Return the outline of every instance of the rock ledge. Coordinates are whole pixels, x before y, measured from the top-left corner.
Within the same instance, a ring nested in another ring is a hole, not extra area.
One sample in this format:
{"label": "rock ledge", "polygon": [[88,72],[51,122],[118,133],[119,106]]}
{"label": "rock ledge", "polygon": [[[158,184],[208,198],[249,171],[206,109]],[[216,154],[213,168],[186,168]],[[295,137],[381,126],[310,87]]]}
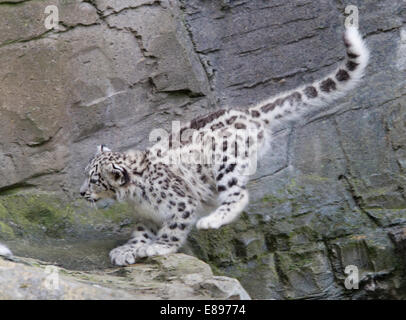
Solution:
{"label": "rock ledge", "polygon": [[250,299],[249,295],[236,279],[220,276],[214,276],[210,267],[205,263],[191,256],[183,254],[173,254],[168,256],[151,258],[144,262],[127,267],[106,269],[87,272],[67,270],[38,260],[18,257],[8,260],[0,257],[0,299],[60,299],[64,300],[77,299],[209,299]]}

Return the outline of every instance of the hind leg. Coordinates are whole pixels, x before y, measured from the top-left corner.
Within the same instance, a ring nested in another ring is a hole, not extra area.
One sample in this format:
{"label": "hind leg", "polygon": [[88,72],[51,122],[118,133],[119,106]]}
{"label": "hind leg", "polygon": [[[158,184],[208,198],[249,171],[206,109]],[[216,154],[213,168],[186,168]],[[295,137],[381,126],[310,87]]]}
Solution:
{"label": "hind leg", "polygon": [[248,203],[249,199],[249,195],[246,189],[246,185],[252,170],[256,168],[257,155],[256,151],[258,147],[256,141],[253,137],[242,134],[237,134],[226,137],[219,144],[222,148],[217,148],[218,152],[217,157],[214,159],[219,162],[214,167],[214,173],[220,206],[213,212],[209,215],[200,219],[195,226],[199,229],[217,229],[222,226],[228,224],[237,219]]}
{"label": "hind leg", "polygon": [[[195,226],[199,229],[217,229],[224,225],[228,224],[235,220],[240,214],[248,203],[249,199],[249,195],[247,189],[246,191],[245,186],[239,186],[238,183],[227,189],[220,192],[219,197],[221,204],[216,210],[209,215],[200,219]],[[237,180],[231,180],[231,181],[235,181]]]}

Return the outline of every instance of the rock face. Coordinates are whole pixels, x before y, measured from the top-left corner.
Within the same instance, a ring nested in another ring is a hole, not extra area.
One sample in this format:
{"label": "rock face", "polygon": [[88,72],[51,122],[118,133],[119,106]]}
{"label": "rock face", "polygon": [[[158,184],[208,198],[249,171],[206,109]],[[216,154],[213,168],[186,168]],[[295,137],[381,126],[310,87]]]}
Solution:
{"label": "rock face", "polygon": [[[77,200],[83,169],[98,143],[119,151],[150,146],[149,132],[156,127],[170,131],[172,121],[187,120],[221,107],[247,107],[267,97],[319,78],[335,68],[345,53],[341,40],[345,7],[353,3],[359,8],[361,33],[365,35],[372,54],[365,78],[360,86],[336,104],[276,130],[270,151],[250,183],[251,202],[245,213],[236,223],[216,231],[193,232],[184,251],[208,262],[218,274],[237,277],[253,298],[298,299],[331,299],[406,298],[405,249],[406,227],[406,7],[403,0],[363,1],[224,0],[214,1],[188,0],[171,1],[167,0],[17,1],[0,1],[0,195],[0,240],[7,243],[16,255],[36,258],[62,266],[67,270],[90,270],[108,268],[107,252],[128,237],[135,222],[130,208],[123,203],[96,210]],[[44,27],[46,5],[56,5],[59,10],[60,28],[49,30]],[[347,265],[359,267],[359,289],[345,289]]]}
{"label": "rock face", "polygon": [[62,299],[66,300],[91,299],[101,299],[105,300],[118,299],[236,299],[251,299],[237,280],[222,276],[214,276],[209,266],[203,262],[193,257],[181,254],[174,254],[164,257],[155,257],[143,263],[123,268],[107,269],[100,271],[86,272],[72,271],[50,265],[34,259],[18,258],[18,263],[5,260],[0,257],[0,299]]}

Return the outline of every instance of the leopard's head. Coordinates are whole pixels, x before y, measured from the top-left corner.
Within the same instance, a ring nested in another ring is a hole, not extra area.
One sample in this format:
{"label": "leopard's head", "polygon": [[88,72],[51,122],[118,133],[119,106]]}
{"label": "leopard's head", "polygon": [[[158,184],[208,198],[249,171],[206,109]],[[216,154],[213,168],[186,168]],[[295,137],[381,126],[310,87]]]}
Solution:
{"label": "leopard's head", "polygon": [[97,151],[96,154],[85,169],[87,177],[86,178],[80,189],[80,195],[88,201],[93,202],[107,198],[117,199],[117,195],[121,189],[127,185],[130,180],[128,171],[124,162],[123,154],[117,152],[113,152],[103,145],[97,147]]}

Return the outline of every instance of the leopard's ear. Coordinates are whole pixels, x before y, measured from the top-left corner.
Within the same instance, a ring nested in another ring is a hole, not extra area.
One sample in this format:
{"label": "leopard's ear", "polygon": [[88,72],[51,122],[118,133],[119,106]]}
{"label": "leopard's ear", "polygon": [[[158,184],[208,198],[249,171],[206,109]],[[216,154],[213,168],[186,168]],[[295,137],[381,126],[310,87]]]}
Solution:
{"label": "leopard's ear", "polygon": [[98,146],[97,145],[97,150],[96,155],[100,154],[104,152],[111,152],[111,150],[104,145],[103,144]]}
{"label": "leopard's ear", "polygon": [[130,178],[128,172],[125,168],[118,165],[115,165],[113,162],[108,168],[108,173],[111,179],[112,179],[121,186],[123,186],[127,184],[130,180]]}

